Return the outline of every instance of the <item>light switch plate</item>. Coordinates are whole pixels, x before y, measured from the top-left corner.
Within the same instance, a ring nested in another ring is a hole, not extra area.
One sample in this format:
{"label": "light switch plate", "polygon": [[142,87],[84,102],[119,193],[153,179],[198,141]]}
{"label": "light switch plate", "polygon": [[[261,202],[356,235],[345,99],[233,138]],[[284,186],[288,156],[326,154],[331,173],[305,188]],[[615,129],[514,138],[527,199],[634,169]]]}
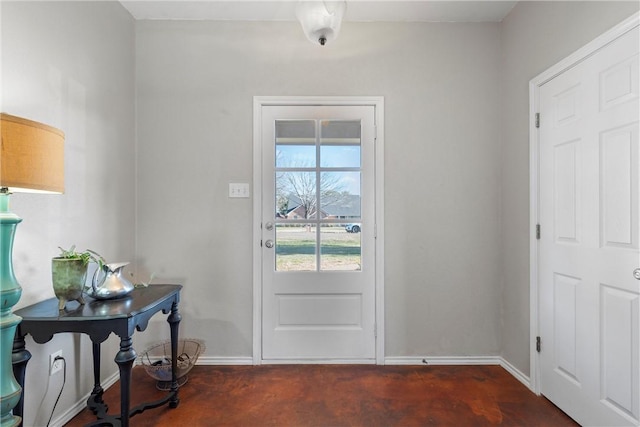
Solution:
{"label": "light switch plate", "polygon": [[250,198],[250,190],[249,183],[229,183],[229,198]]}

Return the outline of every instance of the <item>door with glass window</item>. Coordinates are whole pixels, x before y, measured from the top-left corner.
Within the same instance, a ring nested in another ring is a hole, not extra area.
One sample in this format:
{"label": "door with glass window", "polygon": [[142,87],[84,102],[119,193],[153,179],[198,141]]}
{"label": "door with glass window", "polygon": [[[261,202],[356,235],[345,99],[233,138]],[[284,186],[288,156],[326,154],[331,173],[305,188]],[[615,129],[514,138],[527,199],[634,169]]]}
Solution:
{"label": "door with glass window", "polygon": [[265,363],[330,361],[375,362],[375,223],[374,176],[375,112],[373,106],[262,106],[262,358]]}

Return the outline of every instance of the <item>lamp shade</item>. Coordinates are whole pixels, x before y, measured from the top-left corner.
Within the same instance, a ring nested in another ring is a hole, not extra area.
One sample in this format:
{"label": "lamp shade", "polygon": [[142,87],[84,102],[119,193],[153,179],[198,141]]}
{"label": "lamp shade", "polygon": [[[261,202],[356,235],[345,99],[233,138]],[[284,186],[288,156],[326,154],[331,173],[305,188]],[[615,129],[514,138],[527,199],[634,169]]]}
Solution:
{"label": "lamp shade", "polygon": [[302,26],[304,33],[311,42],[318,43],[323,46],[337,37],[341,27],[341,23],[346,9],[346,1],[329,1],[301,0],[298,4],[296,11],[296,15]]}
{"label": "lamp shade", "polygon": [[64,192],[64,133],[56,128],[23,118],[0,113],[1,148],[0,153],[0,187],[6,187],[13,192],[41,192],[60,193]]}

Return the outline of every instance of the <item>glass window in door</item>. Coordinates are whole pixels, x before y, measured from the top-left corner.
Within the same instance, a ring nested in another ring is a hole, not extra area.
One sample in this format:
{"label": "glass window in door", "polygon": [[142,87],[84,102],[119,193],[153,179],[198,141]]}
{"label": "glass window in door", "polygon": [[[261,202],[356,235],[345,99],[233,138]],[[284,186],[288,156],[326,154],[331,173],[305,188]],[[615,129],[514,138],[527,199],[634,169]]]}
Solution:
{"label": "glass window in door", "polygon": [[303,271],[361,271],[361,244],[360,233],[362,229],[361,210],[361,126],[360,120],[275,120],[275,179],[276,272]]}

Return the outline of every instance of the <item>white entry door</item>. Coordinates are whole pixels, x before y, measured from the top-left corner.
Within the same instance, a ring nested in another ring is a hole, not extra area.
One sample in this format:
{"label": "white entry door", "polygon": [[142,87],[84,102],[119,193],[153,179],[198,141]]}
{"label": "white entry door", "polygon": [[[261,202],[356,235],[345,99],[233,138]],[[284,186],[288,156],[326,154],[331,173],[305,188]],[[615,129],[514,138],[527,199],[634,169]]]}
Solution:
{"label": "white entry door", "polygon": [[640,281],[634,278],[634,269],[640,267],[639,173],[640,157],[638,145],[639,96],[638,67],[639,35],[637,27],[540,87],[540,223],[539,264],[540,388],[542,393],[583,426],[640,425]]}
{"label": "white entry door", "polygon": [[376,289],[375,282],[375,201],[374,196],[375,106],[263,106],[261,115],[262,161],[262,363],[330,361],[372,363],[376,361],[375,318]]}

